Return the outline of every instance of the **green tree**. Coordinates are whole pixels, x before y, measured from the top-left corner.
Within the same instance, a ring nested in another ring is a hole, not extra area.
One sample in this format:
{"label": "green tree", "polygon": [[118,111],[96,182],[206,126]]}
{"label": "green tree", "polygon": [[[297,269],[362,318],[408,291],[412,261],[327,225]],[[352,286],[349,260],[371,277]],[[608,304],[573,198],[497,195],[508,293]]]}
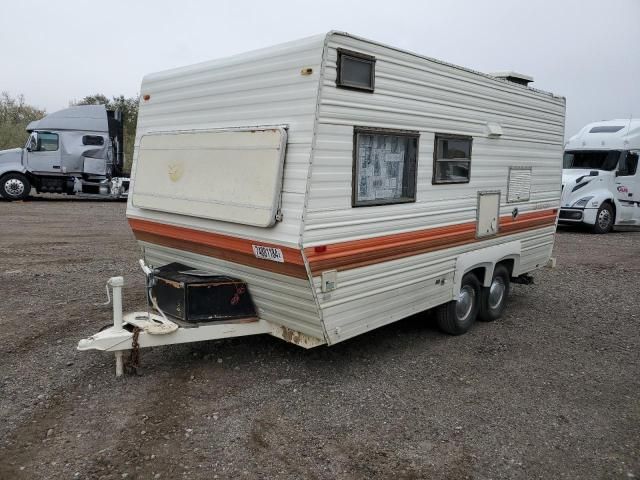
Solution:
{"label": "green tree", "polygon": [[124,146],[125,170],[130,171],[132,161],[138,112],[139,100],[139,96],[131,97],[125,97],[124,95],[116,96],[109,99],[103,94],[98,93],[86,96],[77,102],[71,102],[71,105],[105,105],[107,109],[114,110],[119,110],[123,113],[124,119]]}
{"label": "green tree", "polygon": [[32,121],[40,119],[46,114],[45,110],[40,109],[26,103],[23,94],[16,97],[11,97],[7,91],[0,94],[0,149],[23,147],[28,136],[26,129],[27,125]]}

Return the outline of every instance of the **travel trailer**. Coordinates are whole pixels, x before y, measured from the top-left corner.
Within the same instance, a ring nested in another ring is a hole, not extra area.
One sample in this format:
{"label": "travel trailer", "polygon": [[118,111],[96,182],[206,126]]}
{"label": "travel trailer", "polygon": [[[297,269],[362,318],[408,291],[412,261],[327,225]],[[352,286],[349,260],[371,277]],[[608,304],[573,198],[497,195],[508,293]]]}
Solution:
{"label": "travel trailer", "polygon": [[637,167],[640,150],[640,119],[619,119],[597,122],[588,124],[567,142],[564,155],[563,184],[559,222],[565,224],[583,224],[588,226],[596,233],[608,233],[615,226],[640,226],[640,172]]}
{"label": "travel trailer", "polygon": [[28,197],[33,186],[39,192],[114,197],[125,197],[130,182],[123,170],[123,124],[120,111],[106,110],[105,105],[81,105],[57,111],[29,124],[26,129],[30,134],[25,147],[0,151],[0,193],[6,200],[22,200]]}
{"label": "travel trailer", "polygon": [[510,283],[547,264],[552,251],[560,198],[565,105],[563,97],[340,32],[331,33],[228,58],[149,75],[143,79],[127,218],[143,252],[141,264],[147,276],[149,312],[121,313],[122,277],[112,277],[114,325],[80,342],[77,348],[116,351],[116,373],[122,373],[122,351],[135,348],[266,333],[308,348],[334,344],[434,307],[440,328],[451,334],[464,334],[476,320],[496,320],[505,309]]}

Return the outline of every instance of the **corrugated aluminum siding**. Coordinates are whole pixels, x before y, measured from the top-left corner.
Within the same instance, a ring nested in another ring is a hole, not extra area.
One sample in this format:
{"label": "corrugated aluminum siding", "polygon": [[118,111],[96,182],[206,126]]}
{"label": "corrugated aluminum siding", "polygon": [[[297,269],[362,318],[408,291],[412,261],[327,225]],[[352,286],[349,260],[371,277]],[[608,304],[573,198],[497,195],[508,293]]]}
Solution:
{"label": "corrugated aluminum siding", "polygon": [[[143,80],[141,94],[150,94],[150,101],[141,103],[136,140],[133,173],[141,136],[148,132],[276,125],[288,125],[288,140],[284,170],[282,197],[283,221],[270,228],[255,227],[134,208],[129,200],[128,216],[224,234],[297,247],[299,243],[315,118],[321,61],[325,36],[318,36],[224,59],[150,75]],[[324,338],[318,308],[309,281],[278,274],[189,252],[140,242],[145,248],[146,261],[155,266],[176,262],[240,278],[247,282],[261,318],[320,339]],[[313,68],[313,75],[301,75],[301,68]]]}
{"label": "corrugated aluminum siding", "polygon": [[[316,142],[313,155],[303,237],[304,247],[419,230],[430,227],[475,221],[478,190],[501,190],[501,216],[510,214],[515,205],[506,203],[509,166],[532,167],[530,200],[517,204],[520,213],[558,206],[560,195],[565,102],[562,98],[514,85],[474,72],[341,34],[331,34],[329,38],[320,97]],[[535,231],[488,239],[482,242],[338,272],[337,289],[327,294],[322,293],[318,276],[314,280],[329,343],[334,343],[451,300],[456,257],[463,253],[513,240],[522,241],[521,273],[544,266],[551,253],[555,227],[546,227]],[[418,159],[417,198],[416,203],[352,208],[352,185],[354,126],[420,131]],[[470,184],[432,185],[434,144],[436,132],[473,136]],[[335,88],[337,51],[340,47],[376,57],[375,93]],[[487,138],[486,122],[499,122],[504,130],[501,139]],[[445,278],[445,284],[434,281]]]}
{"label": "corrugated aluminum siding", "polygon": [[163,265],[173,262],[178,262],[194,268],[207,270],[241,279],[247,283],[252,298],[257,308],[259,317],[275,324],[282,325],[318,339],[324,339],[324,335],[318,312],[318,308],[308,281],[253,268],[198,254],[143,242],[141,243],[145,250],[145,260],[152,265]]}
{"label": "corrugated aluminum siding", "polygon": [[[456,258],[460,255],[477,249],[494,246],[504,242],[520,240],[522,244],[520,272],[528,272],[544,266],[550,257],[553,246],[555,227],[546,227],[532,232],[523,232],[504,237],[495,237],[482,242],[428,253],[343,271],[337,273],[337,289],[327,294],[322,293],[320,277],[314,277],[314,286],[319,300],[328,341],[332,344],[390,323],[449,301],[453,298],[453,285],[456,265]],[[437,284],[436,280],[443,279],[444,283]]]}
{"label": "corrugated aluminum siding", "polygon": [[[153,131],[198,130],[218,128],[276,125],[288,125],[288,139],[282,193],[282,207],[283,221],[270,228],[253,227],[191,217],[158,213],[136,209],[129,202],[127,215],[221,233],[295,246],[299,245],[300,227],[305,195],[316,108],[321,61],[325,36],[317,36],[224,59],[171,70],[146,76],[142,81],[141,94],[152,96],[148,102],[141,101],[136,138],[133,173],[141,135]],[[312,75],[301,75],[302,67],[314,69]]]}
{"label": "corrugated aluminum siding", "polygon": [[[305,246],[415,230],[430,226],[475,220],[478,190],[499,190],[503,191],[501,215],[508,214],[513,207],[506,202],[508,166],[531,166],[533,170],[530,201],[518,205],[521,212],[532,210],[536,204],[547,202],[552,206],[557,205],[560,193],[561,163],[564,129],[564,99],[515,85],[470,71],[341,34],[332,34],[328,40],[327,60],[321,88],[316,146],[314,150],[303,236]],[[379,206],[353,209],[351,203],[353,156],[353,128],[359,126],[420,131],[417,191],[417,201],[412,204]],[[471,183],[454,185],[432,185],[432,170],[435,133],[449,133],[473,136]],[[337,51],[339,47],[376,56],[375,93],[335,88]],[[487,138],[486,125],[488,121],[501,123],[504,133],[500,139]]]}

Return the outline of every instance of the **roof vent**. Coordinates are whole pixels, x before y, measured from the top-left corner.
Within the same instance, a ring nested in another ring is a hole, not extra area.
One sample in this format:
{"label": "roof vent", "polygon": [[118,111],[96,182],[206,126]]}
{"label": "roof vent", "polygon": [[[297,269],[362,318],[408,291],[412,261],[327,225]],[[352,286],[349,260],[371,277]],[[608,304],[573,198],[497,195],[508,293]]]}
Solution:
{"label": "roof vent", "polygon": [[533,81],[533,77],[511,71],[506,71],[504,72],[497,72],[491,73],[492,76],[518,84],[526,86]]}

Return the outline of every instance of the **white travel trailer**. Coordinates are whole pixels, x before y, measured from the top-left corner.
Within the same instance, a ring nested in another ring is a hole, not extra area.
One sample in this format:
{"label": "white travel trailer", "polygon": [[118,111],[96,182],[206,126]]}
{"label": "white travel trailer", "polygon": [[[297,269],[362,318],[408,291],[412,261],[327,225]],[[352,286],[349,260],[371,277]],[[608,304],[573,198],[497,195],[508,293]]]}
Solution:
{"label": "white travel trailer", "polygon": [[637,167],[640,150],[640,120],[620,119],[592,123],[587,125],[567,142],[564,155],[563,186],[559,222],[566,224],[584,224],[590,226],[595,233],[607,233],[615,226],[640,226],[640,172]]}
{"label": "white travel trailer", "polygon": [[[114,326],[80,342],[78,348],[115,351],[121,373],[121,350],[141,347],[262,333],[268,333],[305,347],[331,345],[436,306],[439,325],[450,334],[463,334],[476,319],[495,320],[504,310],[510,281],[546,265],[552,250],[560,198],[565,98],[343,33],[333,32],[258,51],[144,77],[127,217],[142,248],[154,313],[122,314],[120,302],[121,277],[114,277]],[[224,275],[209,282],[207,288],[235,285],[217,300],[220,311],[238,303],[239,294],[250,295],[256,313],[231,320],[210,311],[209,321],[193,321],[197,314],[186,277]]]}

